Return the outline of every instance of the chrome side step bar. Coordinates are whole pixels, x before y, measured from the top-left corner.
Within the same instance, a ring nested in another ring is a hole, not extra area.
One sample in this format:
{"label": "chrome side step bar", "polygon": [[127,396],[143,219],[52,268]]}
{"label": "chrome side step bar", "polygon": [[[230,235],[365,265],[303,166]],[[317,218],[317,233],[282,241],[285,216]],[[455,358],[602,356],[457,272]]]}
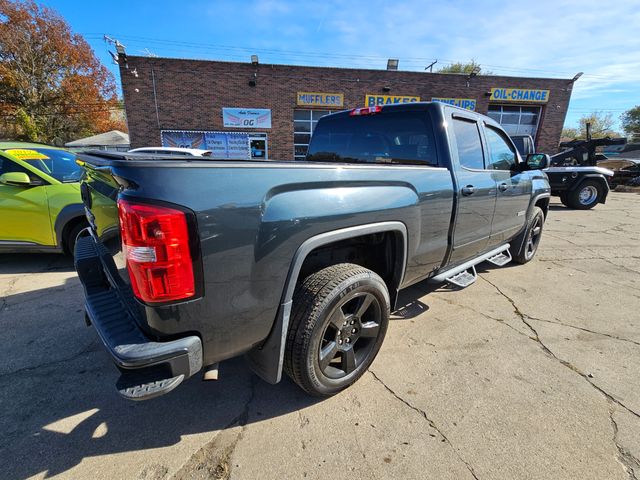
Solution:
{"label": "chrome side step bar", "polygon": [[[495,265],[502,266],[512,261],[509,251],[510,244],[504,244],[488,252],[470,260],[462,264],[440,273],[429,280],[434,283],[440,283],[446,281],[462,288],[470,285],[474,283],[477,277],[475,266],[485,261],[489,261]],[[471,268],[471,272],[467,271]]]}
{"label": "chrome side step bar", "polygon": [[512,257],[509,249],[505,250],[505,251],[491,257],[486,260],[488,262],[500,267],[505,265],[512,261]]}
{"label": "chrome side step bar", "polygon": [[477,279],[477,273],[474,265],[468,269],[464,271],[447,278],[446,281],[451,284],[455,285],[461,288],[465,288],[469,286],[474,283]]}

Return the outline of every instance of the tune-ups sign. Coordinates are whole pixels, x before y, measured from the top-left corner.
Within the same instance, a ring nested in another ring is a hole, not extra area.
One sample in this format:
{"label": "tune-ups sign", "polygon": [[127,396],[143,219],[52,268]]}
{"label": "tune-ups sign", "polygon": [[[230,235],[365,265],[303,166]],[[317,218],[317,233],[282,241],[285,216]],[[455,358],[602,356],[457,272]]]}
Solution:
{"label": "tune-ups sign", "polygon": [[271,128],[271,109],[255,109],[233,108],[223,108],[222,110],[224,127],[241,128]]}

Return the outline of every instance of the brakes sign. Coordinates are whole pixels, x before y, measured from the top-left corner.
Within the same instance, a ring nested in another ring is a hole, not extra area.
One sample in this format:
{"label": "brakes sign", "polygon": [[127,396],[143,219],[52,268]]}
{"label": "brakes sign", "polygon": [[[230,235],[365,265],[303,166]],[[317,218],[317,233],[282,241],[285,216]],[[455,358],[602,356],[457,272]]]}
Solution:
{"label": "brakes sign", "polygon": [[23,149],[10,149],[5,151],[19,160],[45,160],[49,159],[49,157],[35,150]]}

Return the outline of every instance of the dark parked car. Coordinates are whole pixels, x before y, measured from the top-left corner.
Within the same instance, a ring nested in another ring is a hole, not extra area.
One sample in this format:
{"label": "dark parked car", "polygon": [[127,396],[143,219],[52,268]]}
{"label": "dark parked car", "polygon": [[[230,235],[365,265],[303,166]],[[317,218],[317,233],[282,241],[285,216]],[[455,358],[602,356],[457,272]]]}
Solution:
{"label": "dark parked car", "polygon": [[[496,265],[529,262],[537,252],[551,192],[546,175],[539,170],[549,163],[546,155],[530,155],[525,163],[500,125],[486,116],[440,103],[417,103],[350,110],[322,117],[315,130],[306,161],[215,161],[192,158],[159,160],[139,154],[101,152],[82,156],[89,176],[81,188],[94,234],[77,242],[75,265],[85,290],[87,315],[122,374],[116,388],[127,398],[144,400],[167,392],[198,371],[215,377],[219,361],[245,354],[255,372],[269,382],[279,382],[283,370],[310,395],[333,395],[353,383],[366,371],[380,349],[399,290],[424,279],[465,287],[475,281],[475,265],[486,260]],[[109,227],[96,225],[93,207],[116,197],[127,272],[119,271],[97,233]]]}

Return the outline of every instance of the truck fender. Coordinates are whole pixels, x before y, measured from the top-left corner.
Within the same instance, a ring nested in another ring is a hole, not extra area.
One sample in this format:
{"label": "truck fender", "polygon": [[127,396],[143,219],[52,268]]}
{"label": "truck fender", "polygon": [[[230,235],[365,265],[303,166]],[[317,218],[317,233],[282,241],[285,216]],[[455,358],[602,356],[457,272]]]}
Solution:
{"label": "truck fender", "polygon": [[[266,340],[259,346],[247,353],[246,357],[253,371],[267,382],[274,384],[281,381],[285,348],[293,297],[299,274],[307,255],[317,248],[324,245],[338,241],[369,234],[387,232],[396,232],[402,236],[403,244],[401,258],[398,264],[400,270],[397,274],[397,289],[402,283],[407,261],[407,227],[401,222],[391,221],[355,226],[323,233],[310,238],[303,242],[297,250],[291,263],[274,326]],[[394,292],[390,292],[392,296]]]}
{"label": "truck fender", "polygon": [[76,204],[70,204],[65,206],[58,214],[55,221],[54,228],[56,239],[56,245],[62,248],[63,242],[62,236],[64,228],[67,225],[69,221],[79,218],[86,219],[85,214],[84,205],[80,203]]}

